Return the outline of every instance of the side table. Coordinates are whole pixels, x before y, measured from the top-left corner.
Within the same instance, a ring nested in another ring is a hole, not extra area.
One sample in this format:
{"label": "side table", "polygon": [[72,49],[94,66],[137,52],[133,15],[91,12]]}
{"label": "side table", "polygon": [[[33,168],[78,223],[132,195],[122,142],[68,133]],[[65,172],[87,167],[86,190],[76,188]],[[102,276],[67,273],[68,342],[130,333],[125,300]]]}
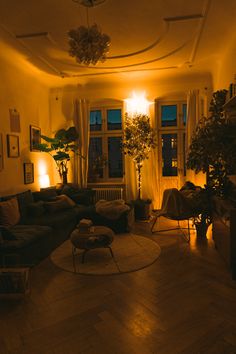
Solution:
{"label": "side table", "polygon": [[75,272],[76,272],[75,258],[76,252],[77,249],[81,249],[84,250],[82,257],[82,263],[84,263],[86,253],[91,250],[93,249],[100,248],[108,248],[110,251],[112,257],[114,257],[113,252],[110,246],[113,241],[114,237],[114,233],[113,232],[110,228],[103,226],[94,226],[93,228],[93,232],[81,232],[76,228],[71,234],[70,238],[72,245],[72,250],[73,264]]}

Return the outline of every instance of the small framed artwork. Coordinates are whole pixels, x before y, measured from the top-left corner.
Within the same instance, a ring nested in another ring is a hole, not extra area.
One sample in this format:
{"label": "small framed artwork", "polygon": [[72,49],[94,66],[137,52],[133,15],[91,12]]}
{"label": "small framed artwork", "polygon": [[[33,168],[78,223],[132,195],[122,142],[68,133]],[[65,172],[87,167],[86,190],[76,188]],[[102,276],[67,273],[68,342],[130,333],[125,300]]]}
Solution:
{"label": "small framed artwork", "polygon": [[8,134],[7,137],[7,149],[8,157],[12,157],[16,158],[19,157],[19,136],[15,135]]}
{"label": "small framed artwork", "polygon": [[0,132],[0,171],[3,170],[3,144],[2,135]]}
{"label": "small framed artwork", "polygon": [[33,163],[24,163],[24,184],[30,184],[34,182],[34,167]]}
{"label": "small framed artwork", "polygon": [[30,151],[40,151],[37,146],[41,141],[41,129],[38,127],[31,125],[30,126]]}

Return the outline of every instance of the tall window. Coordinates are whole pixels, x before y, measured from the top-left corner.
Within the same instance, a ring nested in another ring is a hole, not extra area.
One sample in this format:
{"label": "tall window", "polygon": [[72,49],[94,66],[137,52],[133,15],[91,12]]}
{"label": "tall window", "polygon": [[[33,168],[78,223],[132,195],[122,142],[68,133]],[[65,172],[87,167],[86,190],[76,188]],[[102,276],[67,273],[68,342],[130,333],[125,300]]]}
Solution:
{"label": "tall window", "polygon": [[89,177],[94,173],[93,167],[98,158],[102,156],[106,160],[106,164],[97,171],[101,181],[117,181],[123,179],[123,157],[121,148],[122,136],[122,110],[121,106],[104,106],[106,107],[92,108],[90,111],[90,133],[89,156]]}
{"label": "tall window", "polygon": [[161,175],[163,177],[172,177],[176,176],[180,173],[184,175],[186,174],[185,161],[185,131],[187,119],[187,106],[186,102],[180,101],[178,102],[160,102],[160,106],[158,118],[158,122],[159,140],[161,144],[160,148],[162,164]]}

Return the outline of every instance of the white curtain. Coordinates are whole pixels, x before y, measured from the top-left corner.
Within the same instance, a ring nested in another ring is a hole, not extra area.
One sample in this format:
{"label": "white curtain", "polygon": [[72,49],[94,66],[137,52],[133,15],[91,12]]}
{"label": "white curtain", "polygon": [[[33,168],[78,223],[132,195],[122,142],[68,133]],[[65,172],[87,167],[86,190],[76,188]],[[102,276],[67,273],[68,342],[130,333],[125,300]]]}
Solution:
{"label": "white curtain", "polygon": [[79,135],[78,141],[80,148],[80,154],[84,157],[81,157],[75,154],[74,164],[73,179],[74,183],[79,185],[81,189],[87,187],[88,162],[89,137],[89,123],[90,105],[88,100],[84,99],[76,99],[74,102],[74,124],[77,131]]}
{"label": "white curtain", "polygon": [[[186,136],[186,156],[187,158],[189,148],[193,134],[197,126],[199,120],[203,112],[201,112],[200,97],[199,90],[191,90],[188,92],[187,99],[187,115]],[[205,183],[205,177],[206,176],[201,173],[200,173],[196,175],[194,171],[192,170],[187,170],[186,173],[186,180],[189,180],[198,185],[204,185]]]}
{"label": "white curtain", "polygon": [[186,152],[188,152],[189,145],[191,144],[191,141],[193,133],[194,132],[200,117],[200,103],[199,90],[190,90],[187,95],[187,115],[186,136]]}
{"label": "white curtain", "polygon": [[[150,151],[148,159],[144,161],[144,164],[142,172],[142,196],[144,199],[148,199],[147,198],[152,200],[152,206],[155,210],[158,206],[158,202],[159,197],[158,188],[159,188],[158,181],[158,148],[155,148]],[[155,108],[157,104],[155,101],[155,107],[153,104],[150,110],[150,121],[151,125],[155,131],[156,133],[157,131],[157,122],[155,114]]]}

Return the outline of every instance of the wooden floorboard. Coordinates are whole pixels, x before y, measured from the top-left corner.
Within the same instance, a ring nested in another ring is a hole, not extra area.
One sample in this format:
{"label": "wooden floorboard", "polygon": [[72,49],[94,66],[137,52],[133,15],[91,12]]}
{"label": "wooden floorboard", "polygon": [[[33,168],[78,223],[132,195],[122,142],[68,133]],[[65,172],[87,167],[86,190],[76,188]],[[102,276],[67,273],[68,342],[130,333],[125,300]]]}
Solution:
{"label": "wooden floorboard", "polygon": [[[135,223],[133,232],[150,238],[161,246],[161,254],[157,261],[149,267],[136,272],[111,276],[84,276],[66,272],[56,267],[48,258],[31,270],[31,294],[21,300],[0,300],[0,354],[134,354],[236,354],[236,282],[231,279],[230,273],[214,247],[210,230],[206,240],[198,240],[193,232],[190,244],[186,243],[178,230],[167,233],[151,234],[149,222]],[[171,227],[174,223],[163,221],[163,227]]]}

